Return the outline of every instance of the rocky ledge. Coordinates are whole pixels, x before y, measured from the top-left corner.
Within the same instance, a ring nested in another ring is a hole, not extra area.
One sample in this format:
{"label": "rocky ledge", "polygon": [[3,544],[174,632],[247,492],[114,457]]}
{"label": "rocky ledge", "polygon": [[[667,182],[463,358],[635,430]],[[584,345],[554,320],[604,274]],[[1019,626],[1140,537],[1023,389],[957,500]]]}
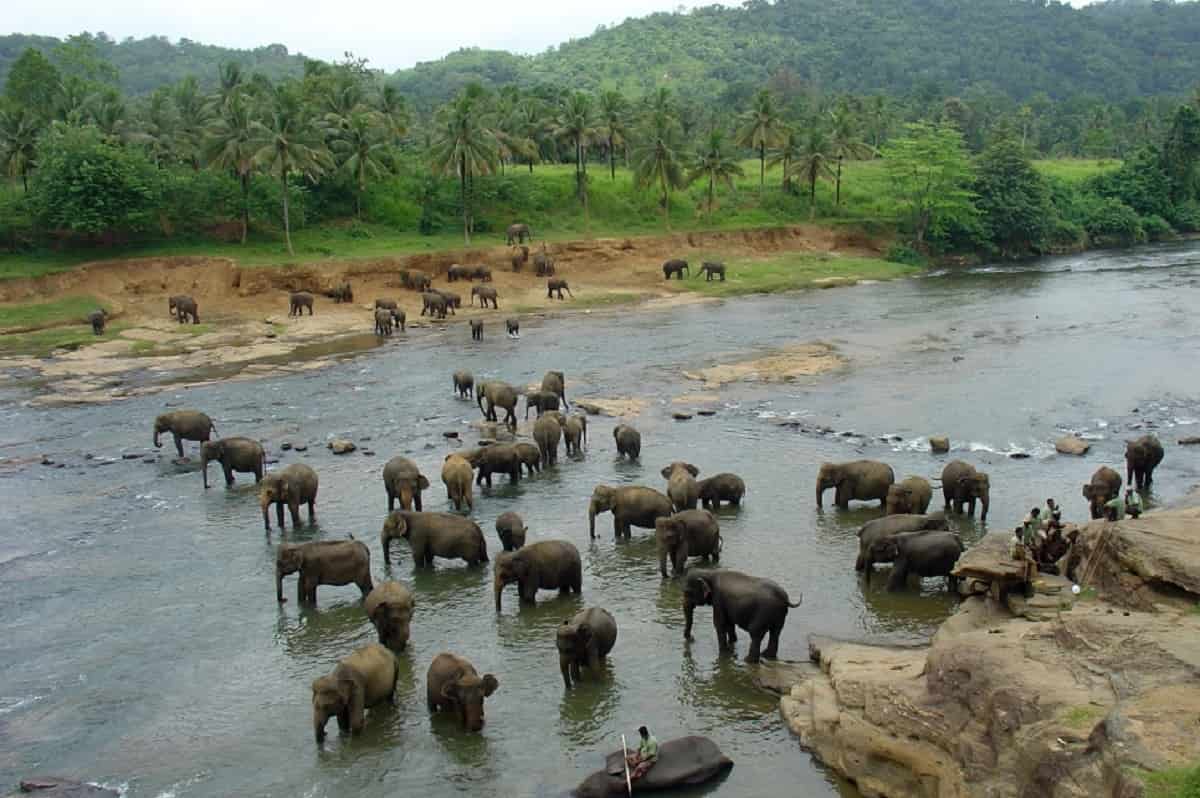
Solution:
{"label": "rocky ledge", "polygon": [[[1137,798],[1145,793],[1139,773],[1196,763],[1200,751],[1200,508],[1160,512],[1115,524],[1096,521],[1084,527],[1066,562],[1069,576],[1084,587],[1074,602],[1068,587],[1052,611],[1015,614],[1021,602],[966,580],[969,595],[926,648],[902,649],[815,639],[809,643],[815,667],[781,698],[782,717],[808,750],[830,767],[855,782],[864,796],[939,798],[1097,798]],[[1047,580],[1053,597],[1063,583]]]}

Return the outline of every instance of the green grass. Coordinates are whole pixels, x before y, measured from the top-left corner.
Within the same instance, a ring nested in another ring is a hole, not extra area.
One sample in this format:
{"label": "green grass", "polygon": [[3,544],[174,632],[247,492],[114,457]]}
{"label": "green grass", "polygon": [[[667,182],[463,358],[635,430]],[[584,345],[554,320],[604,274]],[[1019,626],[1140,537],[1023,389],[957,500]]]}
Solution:
{"label": "green grass", "polygon": [[151,354],[156,350],[156,344],[154,341],[144,340],[135,340],[131,347],[131,354],[138,356],[143,356]]}
{"label": "green grass", "polygon": [[1083,705],[1069,708],[1062,716],[1062,722],[1068,726],[1082,731],[1091,729],[1107,714],[1107,710],[1102,707],[1091,705]]}
{"label": "green grass", "polygon": [[1042,174],[1049,177],[1055,177],[1072,183],[1079,182],[1094,176],[1118,169],[1121,165],[1121,161],[1113,159],[1057,159],[1035,161],[1034,166]]}
{"label": "green grass", "polygon": [[1146,798],[1200,798],[1200,764],[1193,766],[1170,768],[1152,772],[1136,771],[1135,775],[1142,781],[1146,788]]}
{"label": "green grass", "polygon": [[22,355],[45,356],[55,349],[76,349],[89,344],[113,339],[124,329],[123,325],[109,324],[102,336],[95,336],[92,332],[90,326],[62,327],[55,327],[34,332],[0,335],[0,355]]}
{"label": "green grass", "polygon": [[93,296],[67,296],[50,302],[17,304],[0,306],[0,329],[11,328],[42,328],[65,324],[87,324],[87,315],[102,306]]}
{"label": "green grass", "polygon": [[882,280],[893,279],[917,273],[920,268],[873,258],[842,256],[827,254],[790,253],[766,258],[725,261],[727,276],[725,283],[717,280],[709,282],[702,277],[687,278],[671,285],[713,296],[730,296],[787,291],[809,288],[842,285],[859,280]]}

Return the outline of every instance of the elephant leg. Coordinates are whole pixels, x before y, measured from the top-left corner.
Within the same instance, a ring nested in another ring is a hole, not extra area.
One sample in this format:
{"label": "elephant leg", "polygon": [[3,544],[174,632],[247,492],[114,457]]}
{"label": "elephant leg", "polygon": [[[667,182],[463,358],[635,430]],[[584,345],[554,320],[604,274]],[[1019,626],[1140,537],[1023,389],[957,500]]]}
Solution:
{"label": "elephant leg", "polygon": [[348,709],[344,709],[336,715],[339,729],[342,733],[347,733],[351,731],[350,715]]}
{"label": "elephant leg", "polygon": [[907,583],[908,570],[906,561],[902,559],[895,561],[893,569],[888,582],[887,589],[893,592],[903,590]]}
{"label": "elephant leg", "polygon": [[387,488],[388,500],[388,512],[390,513],[394,510],[395,496],[390,487]]}
{"label": "elephant leg", "polygon": [[282,501],[276,502],[277,519],[279,528],[281,531],[285,530],[284,515],[284,506]]}
{"label": "elephant leg", "polygon": [[235,483],[235,479],[232,468],[228,464],[222,463],[226,483],[227,487],[233,487]]}
{"label": "elephant leg", "polygon": [[263,465],[261,459],[254,467],[255,480],[256,484],[260,484],[263,478]]}
{"label": "elephant leg", "polygon": [[729,640],[729,630],[724,623],[722,618],[714,611],[713,622],[717,637],[719,652],[726,652],[732,649],[734,643]]}
{"label": "elephant leg", "polygon": [[759,631],[750,633],[750,640],[751,642],[749,651],[745,659],[746,663],[756,663],[760,661],[761,656],[760,651],[762,639],[764,635],[764,631],[760,630]]}
{"label": "elephant leg", "polygon": [[356,586],[359,588],[363,598],[364,598],[370,593],[373,588],[373,583],[369,571],[360,575],[358,579],[356,579]]}
{"label": "elephant leg", "polygon": [[782,623],[769,629],[768,643],[766,649],[762,654],[763,658],[773,660],[777,658],[778,647],[782,627]]}
{"label": "elephant leg", "polygon": [[420,490],[414,493],[413,500],[416,512],[423,512],[421,496]]}
{"label": "elephant leg", "polygon": [[299,502],[296,500],[289,500],[288,507],[292,520],[294,529],[298,529],[300,527]]}
{"label": "elephant leg", "polygon": [[184,451],[182,445],[182,440],[178,433],[173,432],[173,437],[176,449],[177,449],[178,455],[181,460],[184,456]]}

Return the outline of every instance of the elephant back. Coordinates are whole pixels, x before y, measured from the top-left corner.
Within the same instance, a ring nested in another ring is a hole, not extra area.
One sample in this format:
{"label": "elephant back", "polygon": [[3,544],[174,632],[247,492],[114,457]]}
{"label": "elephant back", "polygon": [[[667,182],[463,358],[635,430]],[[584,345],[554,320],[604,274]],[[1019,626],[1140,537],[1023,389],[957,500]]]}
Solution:
{"label": "elephant back", "polygon": [[413,602],[412,592],[399,581],[388,581],[376,585],[364,601],[364,610],[368,617],[372,617],[379,608],[385,604],[407,605],[411,607]]}

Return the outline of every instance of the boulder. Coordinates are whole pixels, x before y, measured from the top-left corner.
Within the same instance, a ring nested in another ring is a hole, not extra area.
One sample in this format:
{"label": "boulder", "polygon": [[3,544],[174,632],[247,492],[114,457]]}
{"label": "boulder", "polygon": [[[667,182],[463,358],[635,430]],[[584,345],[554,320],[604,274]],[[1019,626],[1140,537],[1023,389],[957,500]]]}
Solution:
{"label": "boulder", "polygon": [[1081,456],[1085,455],[1090,449],[1090,443],[1076,436],[1068,435],[1058,439],[1055,444],[1055,448],[1058,453],[1066,455]]}
{"label": "boulder", "polygon": [[950,439],[946,436],[931,436],[929,439],[930,448],[933,453],[941,454],[950,452]]}
{"label": "boulder", "polygon": [[350,440],[342,438],[335,438],[328,443],[327,447],[336,455],[348,454],[356,450],[356,445]]}
{"label": "boulder", "polygon": [[1186,446],[1191,445],[1200,445],[1200,436],[1193,436],[1179,439],[1177,444]]}
{"label": "boulder", "polygon": [[712,409],[701,409],[696,412],[701,416],[710,417],[716,415],[716,411]]}
{"label": "boulder", "polygon": [[115,790],[72,780],[54,777],[26,778],[20,781],[19,786],[21,794],[33,793],[42,798],[116,798],[121,794]]}
{"label": "boulder", "polygon": [[293,449],[297,452],[306,452],[308,448],[306,444],[295,444]]}
{"label": "boulder", "polygon": [[673,411],[672,414],[672,418],[676,420],[689,420],[693,418],[693,416],[691,413],[680,411]]}

